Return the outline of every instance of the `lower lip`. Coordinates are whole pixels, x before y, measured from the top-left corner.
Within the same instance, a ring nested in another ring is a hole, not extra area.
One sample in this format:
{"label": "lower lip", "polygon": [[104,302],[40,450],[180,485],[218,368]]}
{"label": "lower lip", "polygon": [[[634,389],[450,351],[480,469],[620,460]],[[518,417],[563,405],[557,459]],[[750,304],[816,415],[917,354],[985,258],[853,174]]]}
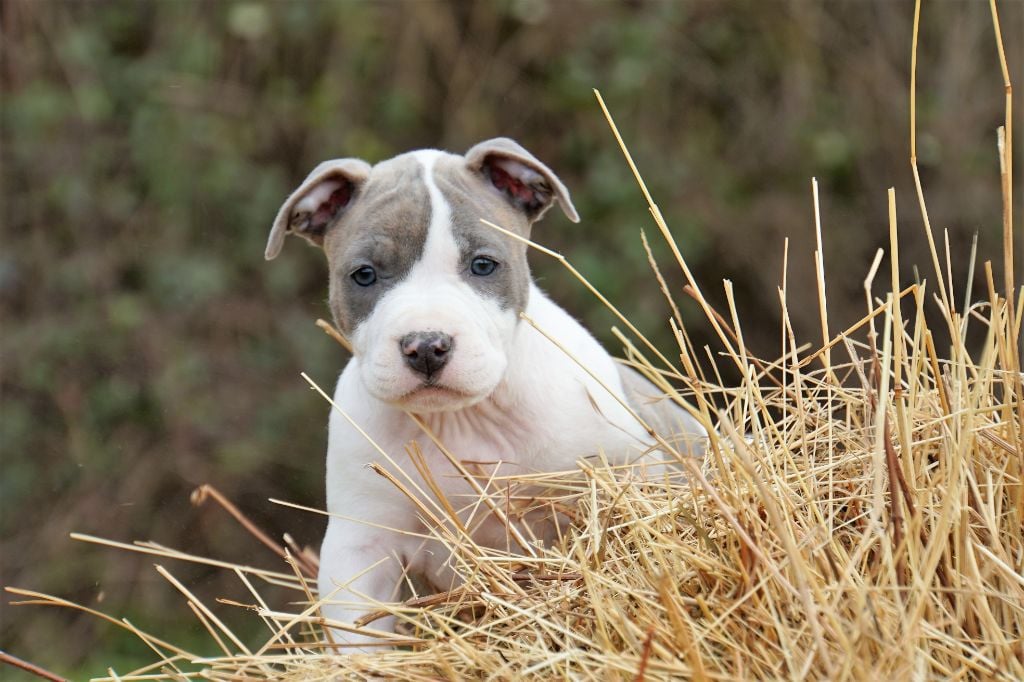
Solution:
{"label": "lower lip", "polygon": [[427,395],[459,395],[459,392],[453,390],[445,387],[433,385],[427,385],[416,389],[408,394],[409,397]]}
{"label": "lower lip", "polygon": [[455,389],[442,386],[434,385],[425,385],[413,390],[405,395],[401,400],[403,402],[415,399],[433,399],[444,400],[463,399],[468,395],[463,392]]}

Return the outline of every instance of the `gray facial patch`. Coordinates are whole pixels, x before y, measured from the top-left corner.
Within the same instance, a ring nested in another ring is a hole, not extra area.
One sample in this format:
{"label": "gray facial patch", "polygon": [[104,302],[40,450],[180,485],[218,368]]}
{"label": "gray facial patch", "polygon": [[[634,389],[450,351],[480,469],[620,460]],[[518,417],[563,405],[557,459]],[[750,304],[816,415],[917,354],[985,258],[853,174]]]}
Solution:
{"label": "gray facial patch", "polygon": [[[480,175],[469,170],[461,157],[448,156],[438,159],[434,167],[434,181],[451,207],[452,234],[460,252],[459,275],[483,296],[494,299],[503,310],[521,311],[525,309],[528,297],[530,276],[526,255],[526,246],[481,223],[483,218],[520,234],[529,234],[529,223],[525,217],[513,209],[503,197]],[[474,275],[470,269],[472,261],[476,256],[484,256],[500,263],[493,273],[485,276]]]}
{"label": "gray facial patch", "polygon": [[[431,206],[421,164],[413,156],[403,155],[374,166],[368,179],[359,189],[349,209],[327,230],[324,245],[330,268],[330,306],[337,325],[347,335],[371,313],[380,297],[404,278],[422,255],[431,217]],[[363,267],[372,267],[377,279],[368,286],[360,286],[351,275]]]}

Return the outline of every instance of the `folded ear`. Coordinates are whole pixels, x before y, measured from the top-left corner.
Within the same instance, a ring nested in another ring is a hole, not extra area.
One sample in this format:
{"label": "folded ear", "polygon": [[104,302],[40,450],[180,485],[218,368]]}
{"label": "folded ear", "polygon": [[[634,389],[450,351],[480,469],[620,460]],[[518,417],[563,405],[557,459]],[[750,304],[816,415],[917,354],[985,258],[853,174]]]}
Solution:
{"label": "folded ear", "polygon": [[350,204],[359,187],[369,176],[371,167],[368,163],[359,159],[336,159],[320,163],[281,206],[272,226],[265,253],[266,260],[271,260],[279,254],[286,235],[293,232],[318,246],[322,246],[326,229]]}
{"label": "folded ear", "polygon": [[571,201],[568,190],[553,172],[518,143],[508,138],[496,138],[479,143],[465,154],[467,165],[473,170],[481,173],[487,183],[506,197],[508,201],[527,215],[531,223],[540,219],[556,199],[566,215],[572,222],[579,222],[579,217]]}

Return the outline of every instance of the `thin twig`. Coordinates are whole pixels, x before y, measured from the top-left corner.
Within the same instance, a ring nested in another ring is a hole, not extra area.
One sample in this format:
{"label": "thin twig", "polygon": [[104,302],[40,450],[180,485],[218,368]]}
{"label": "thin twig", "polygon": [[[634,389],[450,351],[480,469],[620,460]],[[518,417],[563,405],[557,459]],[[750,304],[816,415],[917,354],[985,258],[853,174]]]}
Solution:
{"label": "thin twig", "polygon": [[65,678],[55,674],[41,667],[23,660],[0,650],[0,663],[21,669],[40,678],[56,682],[66,682]]}

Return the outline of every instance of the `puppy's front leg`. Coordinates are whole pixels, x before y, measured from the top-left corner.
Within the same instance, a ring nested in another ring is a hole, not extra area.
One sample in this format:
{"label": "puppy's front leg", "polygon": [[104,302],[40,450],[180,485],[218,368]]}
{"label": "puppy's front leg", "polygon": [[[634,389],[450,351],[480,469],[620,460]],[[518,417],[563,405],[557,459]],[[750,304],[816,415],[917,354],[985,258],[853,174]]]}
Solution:
{"label": "puppy's front leg", "polygon": [[[376,609],[375,603],[393,601],[397,596],[397,590],[403,571],[402,558],[394,553],[396,546],[393,534],[349,521],[331,518],[321,550],[318,583],[320,597],[323,601],[321,612],[325,618],[339,623],[352,624],[359,618]],[[338,652],[357,651],[370,651],[378,648],[383,639],[332,627],[331,632],[336,643],[351,645],[340,648]],[[394,616],[389,616],[370,623],[367,628],[387,632],[394,632]],[[378,646],[363,647],[358,645],[377,642]]]}

